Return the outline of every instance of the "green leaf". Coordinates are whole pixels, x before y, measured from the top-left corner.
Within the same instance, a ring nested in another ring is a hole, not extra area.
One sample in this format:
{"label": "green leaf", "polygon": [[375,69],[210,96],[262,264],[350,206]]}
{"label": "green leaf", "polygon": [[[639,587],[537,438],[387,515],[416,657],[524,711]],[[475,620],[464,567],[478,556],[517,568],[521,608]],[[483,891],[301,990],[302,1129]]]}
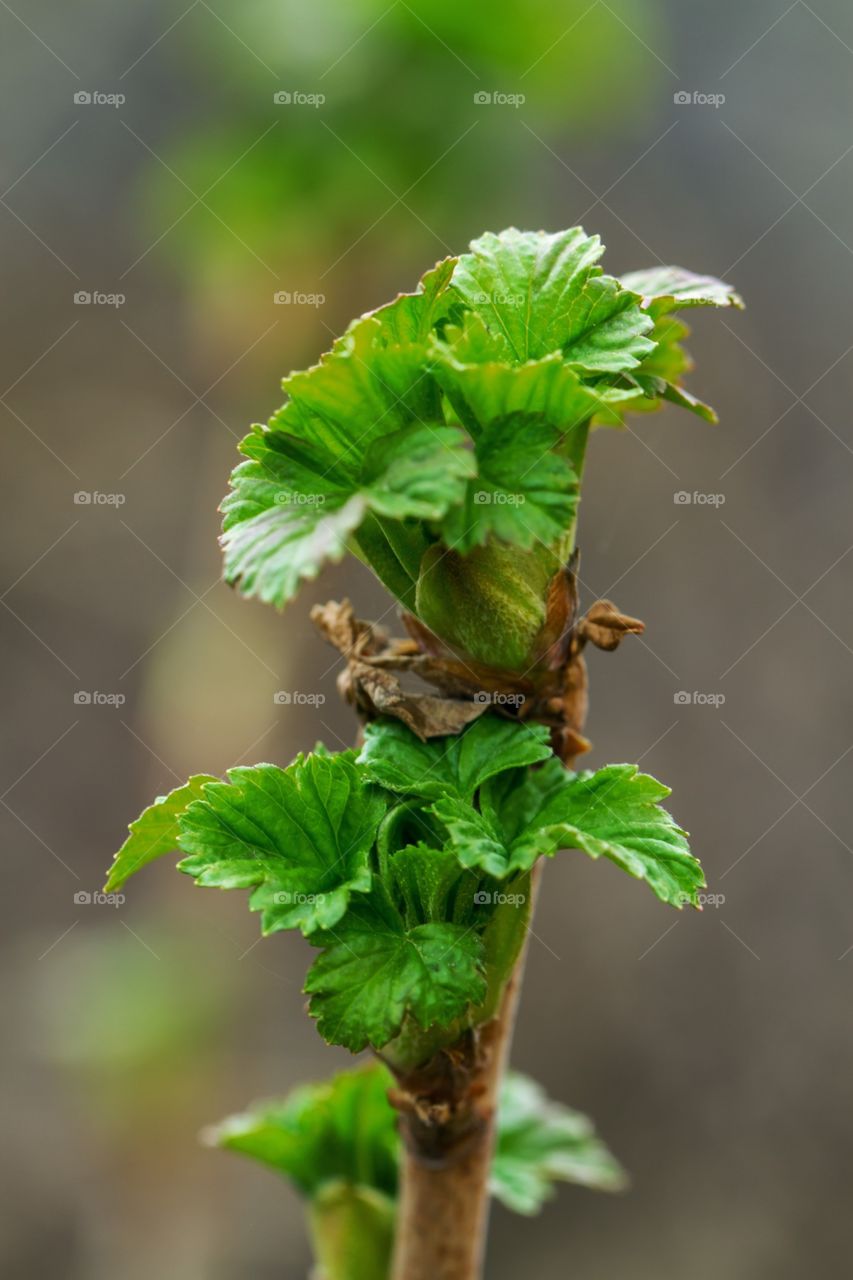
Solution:
{"label": "green leaf", "polygon": [[446,828],[461,865],[467,869],[479,869],[501,881],[518,872],[529,871],[539,856],[550,856],[559,847],[557,833],[541,824],[540,815],[550,798],[565,789],[575,775],[567,771],[558,759],[552,757],[535,771],[520,769],[506,772],[486,782],[480,793],[477,807],[447,793],[436,800],[430,810]]}
{"label": "green leaf", "polygon": [[[714,410],[681,386],[681,379],[692,367],[691,359],[681,344],[690,332],[687,326],[673,316],[673,311],[697,307],[735,307],[743,310],[743,301],[731,286],[713,277],[698,275],[676,267],[660,267],[631,273],[622,277],[623,286],[642,296],[644,308],[655,322],[651,336],[656,348],[627,379],[636,385],[641,394],[630,401],[611,407],[609,415],[610,424],[623,419],[625,413],[655,412],[665,400],[688,410],[710,423],[718,421]],[[598,421],[604,422],[603,415],[599,414]]]}
{"label": "green leaf", "polygon": [[744,308],[743,300],[731,286],[713,277],[696,274],[682,268],[671,266],[661,266],[629,273],[620,277],[622,286],[643,298],[643,302],[655,319],[673,310],[703,306]]}
{"label": "green leaf", "polygon": [[202,774],[191,777],[186,784],[155,800],[129,827],[130,834],[116,855],[105,886],[105,893],[121,889],[131,875],[155,859],[178,848],[179,819],[190,803],[200,797],[205,784],[218,781],[214,776]]}
{"label": "green leaf", "polygon": [[518,871],[529,869],[540,854],[552,854],[555,848],[553,836],[544,833],[536,840],[534,831],[525,832],[525,838],[517,844],[506,836],[498,823],[469,803],[449,794],[436,800],[432,808],[433,812],[447,828],[460,865],[468,869],[478,869],[498,879],[504,879]]}
{"label": "green leaf", "polygon": [[545,828],[551,828],[563,847],[576,847],[593,858],[604,856],[636,878],[645,880],[662,901],[680,908],[687,904],[698,906],[697,893],[706,884],[700,864],[690,853],[686,834],[676,824],[660,802],[670,794],[671,790],[650,776],[639,772],[636,765],[622,764],[580,773],[564,788],[550,795],[537,818]]}
{"label": "green leaf", "polygon": [[407,928],[398,913],[377,893],[367,903],[352,905],[338,927],[311,940],[325,947],[308,973],[304,990],[311,996],[309,1011],[317,1020],[320,1033],[329,1042],[359,1052],[369,1044],[379,1050],[398,1034],[406,1017],[411,1017],[424,1031],[437,1024],[447,1024],[484,999],[487,987],[483,973],[483,940],[473,927],[444,923],[431,923]]}
{"label": "green leaf", "polygon": [[372,1064],[358,1070],[340,1074],[326,1083],[300,1087],[283,1100],[257,1103],[245,1113],[231,1117],[202,1135],[207,1144],[244,1154],[286,1177],[309,1202],[309,1219],[317,1262],[327,1280],[386,1280],[392,1251],[399,1144],[394,1113],[386,1096],[393,1079],[381,1066]]}
{"label": "green leaf", "polygon": [[393,1196],[397,1183],[398,1140],[387,1092],[394,1081],[384,1068],[372,1064],[336,1076],[327,1082],[299,1087],[283,1100],[262,1101],[206,1131],[203,1137],[208,1144],[244,1154],[287,1177],[303,1195],[314,1196],[328,1183],[340,1181],[367,1186]]}
{"label": "green leaf", "polygon": [[480,877],[462,869],[454,849],[437,849],[421,842],[403,847],[385,859],[383,881],[408,926],[429,923],[448,923],[468,925],[476,916],[476,895],[480,881]]}
{"label": "green leaf", "polygon": [[238,583],[242,592],[282,607],[295,593],[303,580],[315,577],[325,562],[341,560],[352,537],[370,512],[395,519],[439,519],[449,508],[463,499],[468,478],[475,474],[476,464],[463,431],[451,427],[411,426],[374,440],[364,453],[356,476],[320,448],[279,432],[258,427],[239,446],[249,459],[232,473],[232,490],[222,504],[226,580]]}
{"label": "green leaf", "polygon": [[460,416],[461,421],[475,437],[491,424],[514,415],[525,415],[532,421],[543,421],[563,433],[573,430],[597,412],[605,410],[610,401],[625,398],[625,390],[585,384],[577,371],[566,363],[560,354],[552,354],[519,365],[510,363],[512,356],[505,341],[495,342],[476,313],[467,313],[462,328],[447,326],[441,339],[434,338],[428,346],[435,376]]}
{"label": "green leaf", "polygon": [[424,350],[420,343],[389,341],[390,329],[388,316],[370,315],[354,322],[319,363],[308,370],[291,374],[282,385],[289,399],[270,421],[271,428],[317,445],[356,474],[368,446],[378,438],[415,424],[442,422],[439,389],[424,369]]}
{"label": "green leaf", "polygon": [[638,305],[639,299],[596,265],[604,250],[598,237],[587,237],[581,227],[554,234],[519,231],[513,228],[496,235],[488,233],[472,243],[471,253],[460,256],[451,285],[467,306],[481,314],[489,328],[504,336],[517,363],[559,352],[568,363],[590,372],[621,372],[635,367],[653,348],[646,335],[653,325]]}
{"label": "green leaf", "polygon": [[698,892],[705,884],[700,863],[690,854],[687,837],[660,803],[670,790],[632,765],[610,765],[596,772],[568,773],[557,762],[520,780],[510,775],[499,778],[482,789],[480,811],[462,804],[454,796],[444,796],[434,803],[433,812],[446,826],[463,867],[478,867],[499,879],[530,868],[541,855],[550,856],[559,848],[576,848],[595,858],[604,856],[636,878],[646,881],[660,900],[680,908],[686,905],[698,906]]}
{"label": "green leaf", "polygon": [[262,912],[262,933],[297,927],[305,934],[337,924],[354,895],[371,889],[370,851],[386,804],[380,792],[365,782],[349,751],[336,756],[300,756],[286,771],[270,764],[230,769],[227,782],[208,783],[203,789],[204,798],[191,804],[180,819],[180,848],[188,855],[177,866],[205,887],[254,888],[249,907]]}
{"label": "green leaf", "polygon": [[238,585],[243,594],[254,595],[279,607],[295,594],[303,580],[315,577],[326,561],[339,561],[346,552],[348,541],[366,514],[367,504],[356,483],[341,475],[330,456],[316,445],[303,442],[281,432],[257,426],[240,444],[240,450],[250,460],[239,465],[231,475],[232,488],[220,507],[224,514],[222,544],[225,555],[225,579]]}
{"label": "green leaf", "polygon": [[630,377],[642,393],[639,399],[614,406],[620,416],[627,412],[647,412],[659,409],[663,399],[688,410],[712,424],[716,423],[718,417],[712,408],[696,398],[681,385],[682,377],[692,369],[692,362],[681,342],[691,334],[688,326],[671,314],[664,312],[656,319],[653,336],[657,344],[655,351]]}
{"label": "green leaf", "polygon": [[461,501],[465,491],[465,481],[476,474],[476,460],[467,446],[468,438],[464,432],[454,427],[416,427],[376,441],[367,453],[362,478],[366,500],[374,513],[399,520],[410,519],[439,520],[449,508]]}
{"label": "green leaf", "polygon": [[459,734],[422,742],[397,720],[384,719],[365,726],[365,743],[359,758],[367,777],[391,791],[429,798],[450,794],[467,800],[489,778],[504,771],[547,759],[551,754],[547,727],[483,716]]}
{"label": "green leaf", "polygon": [[591,1121],[583,1115],[549,1099],[539,1085],[521,1074],[509,1072],[503,1081],[499,1101],[497,1142],[490,1175],[490,1191],[508,1208],[522,1214],[535,1214],[553,1194],[555,1182],[568,1182],[604,1191],[623,1190],[627,1180],[622,1168],[596,1134]]}
{"label": "green leaf", "polygon": [[447,314],[452,301],[448,288],[458,259],[449,257],[440,262],[423,276],[415,293],[399,295],[395,300],[370,313],[371,317],[379,322],[382,336],[388,343],[401,345],[425,342],[438,321]]}
{"label": "green leaf", "polygon": [[469,482],[464,502],[449,511],[441,525],[444,544],[465,553],[492,538],[527,550],[538,542],[547,545],[555,543],[573,523],[578,505],[578,483],[571,463],[552,451],[560,436],[552,427],[540,422],[528,422],[521,413],[494,423],[476,442],[477,478]]}

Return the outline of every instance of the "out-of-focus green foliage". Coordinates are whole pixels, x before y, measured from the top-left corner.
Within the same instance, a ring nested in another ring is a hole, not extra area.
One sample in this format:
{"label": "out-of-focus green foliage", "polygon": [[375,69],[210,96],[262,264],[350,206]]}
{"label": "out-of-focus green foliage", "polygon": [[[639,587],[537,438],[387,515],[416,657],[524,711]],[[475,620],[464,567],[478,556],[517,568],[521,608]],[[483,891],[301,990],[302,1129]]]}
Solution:
{"label": "out-of-focus green foliage", "polygon": [[[555,162],[544,145],[531,151],[531,131],[549,145],[567,134],[586,145],[624,125],[626,110],[642,121],[663,72],[651,49],[666,49],[656,0],[613,0],[612,5],[589,5],[586,0],[505,0],[497,10],[491,0],[420,0],[410,5],[402,0],[318,0],[309,7],[294,0],[249,0],[215,20],[201,8],[180,23],[168,39],[201,85],[218,82],[217,117],[190,115],[149,173],[142,201],[146,230],[163,237],[163,248],[200,283],[237,288],[265,265],[287,286],[306,288],[331,267],[356,266],[362,238],[375,252],[374,230],[380,235],[385,266],[407,256],[408,243],[428,232],[439,257],[449,239],[516,212],[518,192],[526,182],[542,181]],[[195,208],[187,187],[204,199]],[[274,101],[281,93],[293,96],[289,104]]]}

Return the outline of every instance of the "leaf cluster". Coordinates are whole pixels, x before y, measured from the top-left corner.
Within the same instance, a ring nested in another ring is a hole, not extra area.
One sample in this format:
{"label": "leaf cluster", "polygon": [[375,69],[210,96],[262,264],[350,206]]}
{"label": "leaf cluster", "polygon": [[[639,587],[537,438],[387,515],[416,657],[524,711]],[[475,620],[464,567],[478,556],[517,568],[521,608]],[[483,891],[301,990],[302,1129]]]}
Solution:
{"label": "leaf cluster", "polygon": [[246,460],[235,469],[222,507],[226,578],[245,593],[282,607],[327,562],[354,551],[412,613],[423,614],[422,577],[438,556],[469,556],[487,546],[545,555],[551,569],[563,560],[576,518],[580,476],[590,425],[621,426],[627,413],[658,408],[666,399],[709,419],[714,414],[680,386],[689,361],[680,344],[687,331],[673,313],[685,307],[742,305],[728,285],[672,267],[616,278],[601,271],[602,241],[577,227],[561,233],[506,231],[474,240],[469,253],[442,261],[423,277],[416,291],[356,320],[317,365],[283,380],[287,400],[266,425],[256,425],[239,446]]}
{"label": "leaf cluster", "polygon": [[231,769],[225,782],[201,775],[152,805],[134,823],[112,866],[106,889],[117,890],[140,867],[176,847],[184,855],[177,867],[204,887],[250,890],[249,907],[260,914],[264,934],[297,928],[319,952],[306,977],[311,1012],[324,1039],[354,1051],[383,1048],[405,1032],[417,1036],[437,1028],[451,1038],[488,1017],[523,942],[529,908],[529,874],[538,858],[569,847],[606,859],[647,884],[662,901],[678,906],[694,904],[704,880],[684,835],[661,804],[668,790],[630,764],[572,774],[551,754],[547,729],[486,715],[458,735],[421,742],[398,721],[382,720],[367,726],[363,750],[330,754],[320,749],[283,769],[270,764]]}

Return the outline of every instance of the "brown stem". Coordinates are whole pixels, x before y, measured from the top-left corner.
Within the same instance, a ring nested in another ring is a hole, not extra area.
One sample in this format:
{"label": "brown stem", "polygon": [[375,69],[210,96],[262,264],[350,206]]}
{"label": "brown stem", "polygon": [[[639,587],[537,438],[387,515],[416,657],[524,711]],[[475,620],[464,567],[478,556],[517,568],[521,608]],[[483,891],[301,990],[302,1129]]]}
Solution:
{"label": "brown stem", "polygon": [[[421,1074],[400,1082],[403,1091],[394,1098],[401,1111],[400,1125],[404,1143],[401,1191],[392,1275],[393,1280],[477,1280],[482,1274],[489,1206],[489,1174],[493,1150],[498,1093],[511,1042],[527,947],[526,941],[503,994],[499,1015],[449,1052],[438,1055]],[[538,865],[531,879],[531,911],[540,875]]]}

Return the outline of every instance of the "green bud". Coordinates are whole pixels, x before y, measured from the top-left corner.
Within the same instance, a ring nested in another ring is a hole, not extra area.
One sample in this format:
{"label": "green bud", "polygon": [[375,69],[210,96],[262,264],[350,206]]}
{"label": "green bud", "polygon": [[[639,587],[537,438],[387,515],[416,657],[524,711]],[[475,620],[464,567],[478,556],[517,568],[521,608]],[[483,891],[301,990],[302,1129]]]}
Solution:
{"label": "green bud", "polygon": [[529,552],[491,542],[464,555],[433,545],[422,558],[416,596],[416,615],[461,658],[510,671],[524,672],[535,663],[536,642],[545,621],[548,586],[560,563],[557,554],[539,546]]}
{"label": "green bud", "polygon": [[368,1186],[357,1186],[340,1180],[326,1184],[310,1203],[309,1220],[318,1268],[318,1280],[385,1280],[389,1272],[394,1235],[395,1209],[393,1202],[381,1193]]}

